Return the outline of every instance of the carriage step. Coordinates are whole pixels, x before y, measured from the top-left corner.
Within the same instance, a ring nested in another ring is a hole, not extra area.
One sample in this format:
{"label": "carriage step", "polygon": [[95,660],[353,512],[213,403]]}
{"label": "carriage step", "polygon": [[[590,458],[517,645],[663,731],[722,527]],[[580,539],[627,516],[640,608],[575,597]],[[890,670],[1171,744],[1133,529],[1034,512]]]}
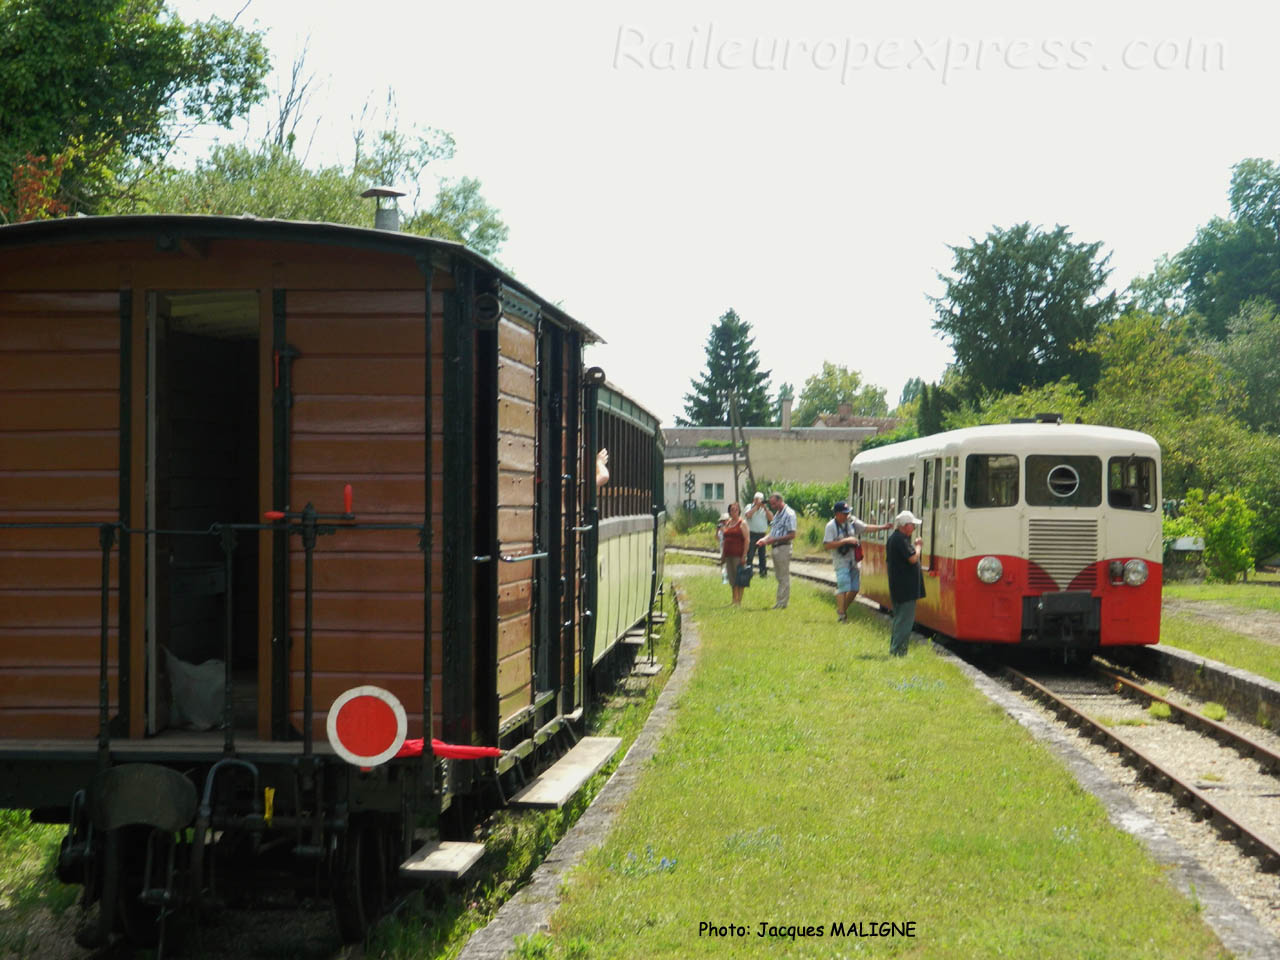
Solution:
{"label": "carriage step", "polygon": [[513,807],[556,809],[561,807],[597,772],[608,762],[620,746],[621,737],[583,737],[576,745],[545,772],[515,795],[508,804]]}
{"label": "carriage step", "polygon": [[646,643],[648,639],[646,628],[640,627],[627,631],[622,640],[623,644],[636,645],[642,645]]}
{"label": "carriage step", "polygon": [[457,879],[467,872],[485,852],[485,845],[478,843],[447,841],[432,841],[417,850],[399,866],[399,875],[402,880],[420,882],[438,879]]}

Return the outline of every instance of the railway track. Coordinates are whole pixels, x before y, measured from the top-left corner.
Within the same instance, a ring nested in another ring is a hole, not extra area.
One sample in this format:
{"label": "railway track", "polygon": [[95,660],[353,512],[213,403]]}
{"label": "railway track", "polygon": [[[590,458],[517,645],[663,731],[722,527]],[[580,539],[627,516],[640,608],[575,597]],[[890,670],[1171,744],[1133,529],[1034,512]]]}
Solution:
{"label": "railway track", "polygon": [[[1118,753],[1146,784],[1171,796],[1198,819],[1208,821],[1223,839],[1233,842],[1265,872],[1280,872],[1280,820],[1274,799],[1280,795],[1280,754],[1269,745],[1176,703],[1095,661],[1085,673],[1061,674],[1036,679],[1009,665],[994,670],[1018,689],[1042,703],[1083,736]],[[1167,720],[1155,720],[1147,711],[1155,703],[1168,710]],[[1273,808],[1269,814],[1258,809]]]}
{"label": "railway track", "polygon": [[[793,558],[791,562],[790,573],[792,577],[830,586],[834,585],[835,579],[832,564],[826,560],[813,560]],[[685,555],[718,562],[719,553],[713,550],[683,547],[667,547],[665,552],[669,555]]]}

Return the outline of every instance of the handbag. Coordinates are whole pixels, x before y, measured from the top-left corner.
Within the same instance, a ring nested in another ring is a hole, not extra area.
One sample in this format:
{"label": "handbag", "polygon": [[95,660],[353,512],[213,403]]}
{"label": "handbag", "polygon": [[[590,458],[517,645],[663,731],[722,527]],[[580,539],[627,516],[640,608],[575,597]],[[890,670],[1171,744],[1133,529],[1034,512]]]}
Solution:
{"label": "handbag", "polygon": [[740,587],[749,587],[753,574],[753,568],[745,564],[738,567],[736,573],[736,585]]}
{"label": "handbag", "polygon": [[860,541],[853,546],[853,555],[856,562],[861,562],[863,558],[863,549]]}

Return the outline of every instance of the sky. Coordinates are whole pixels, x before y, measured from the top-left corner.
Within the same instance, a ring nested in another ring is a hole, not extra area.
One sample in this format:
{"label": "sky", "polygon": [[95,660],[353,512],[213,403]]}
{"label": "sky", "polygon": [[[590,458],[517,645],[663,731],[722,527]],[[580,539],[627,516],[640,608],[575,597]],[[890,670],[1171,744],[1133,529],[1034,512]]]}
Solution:
{"label": "sky", "polygon": [[[315,91],[303,121],[313,161],[349,160],[355,118],[366,104],[381,109],[391,89],[401,129],[417,124],[450,132],[457,154],[437,174],[475,177],[511,231],[497,258],[534,290],[601,335],[586,361],[670,426],[703,369],[711,326],[729,307],[750,324],[773,393],[786,381],[799,391],[825,360],[858,371],[895,405],[908,378],[939,379],[953,353],[932,327],[951,249],[1018,223],[1068,227],[1076,242],[1102,242],[1117,290],[1184,246],[1208,219],[1226,214],[1231,167],[1246,157],[1278,155],[1271,109],[1280,80],[1280,5],[1233,2],[919,2],[899,5],[841,2],[460,3],[310,0],[170,0],[170,7],[190,21],[215,14],[261,28],[282,75],[305,46]],[[204,132],[188,148],[206,149]],[[244,138],[244,125],[223,139]]]}

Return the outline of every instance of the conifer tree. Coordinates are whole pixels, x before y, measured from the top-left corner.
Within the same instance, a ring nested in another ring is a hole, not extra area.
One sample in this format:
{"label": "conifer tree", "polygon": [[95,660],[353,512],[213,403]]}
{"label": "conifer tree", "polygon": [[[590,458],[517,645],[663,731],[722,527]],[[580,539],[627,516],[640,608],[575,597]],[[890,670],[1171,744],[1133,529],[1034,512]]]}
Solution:
{"label": "conifer tree", "polygon": [[759,426],[771,423],[773,413],[768,394],[769,371],[759,371],[759,355],[754,345],[750,324],[740,319],[734,310],[730,309],[714,324],[706,344],[706,368],[700,377],[692,381],[692,392],[685,395],[685,417],[676,417],[679,426],[730,426],[730,392],[734,397],[739,422],[744,426]]}

